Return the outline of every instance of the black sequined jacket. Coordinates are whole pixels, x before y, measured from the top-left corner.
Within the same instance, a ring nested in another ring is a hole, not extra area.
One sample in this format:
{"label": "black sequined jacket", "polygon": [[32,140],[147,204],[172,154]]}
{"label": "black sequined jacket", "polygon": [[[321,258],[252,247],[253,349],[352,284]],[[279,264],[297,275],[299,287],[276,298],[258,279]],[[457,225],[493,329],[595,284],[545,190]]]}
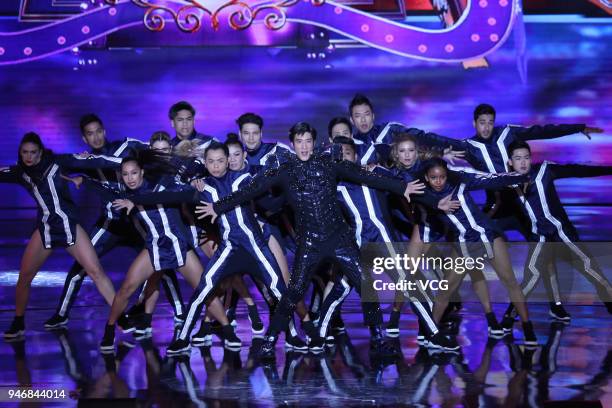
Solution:
{"label": "black sequined jacket", "polygon": [[353,163],[345,161],[335,161],[326,153],[316,153],[304,162],[293,156],[276,168],[269,169],[255,177],[252,182],[243,189],[224,198],[214,204],[214,209],[217,214],[221,214],[266,192],[273,186],[281,188],[288,204],[295,214],[295,227],[298,240],[323,241],[349,230],[349,226],[345,221],[338,203],[336,189],[338,181],[343,180],[402,195],[406,188],[406,184],[402,179],[371,173]]}

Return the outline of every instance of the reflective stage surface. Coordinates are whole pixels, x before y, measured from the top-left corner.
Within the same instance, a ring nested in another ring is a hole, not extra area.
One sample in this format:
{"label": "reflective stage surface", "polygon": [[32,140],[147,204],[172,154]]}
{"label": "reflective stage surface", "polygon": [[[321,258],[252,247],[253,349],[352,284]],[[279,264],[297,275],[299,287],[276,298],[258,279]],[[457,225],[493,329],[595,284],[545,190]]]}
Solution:
{"label": "reflective stage surface", "polygon": [[[527,350],[521,344],[522,334],[515,329],[516,339],[486,340],[486,323],[478,305],[468,304],[464,307],[459,339],[462,346],[460,354],[433,354],[416,344],[417,324],[409,312],[402,316],[400,340],[402,355],[394,359],[381,359],[370,355],[368,331],[362,326],[358,300],[351,298],[342,310],[347,332],[336,337],[336,342],[322,355],[283,353],[282,340],[278,343],[276,364],[262,366],[253,357],[253,351],[263,340],[252,337],[245,308],[239,306],[237,333],[244,343],[240,351],[224,349],[216,336],[211,347],[193,348],[189,356],[169,358],[164,354],[173,334],[171,310],[166,303],[161,304],[154,319],[152,338],[136,341],[131,335],[119,334],[117,353],[106,358],[97,351],[108,310],[102,306],[74,308],[68,330],[44,331],[43,323],[53,311],[47,308],[28,311],[26,341],[0,344],[0,386],[6,394],[7,387],[32,384],[35,388],[65,390],[66,398],[60,404],[75,404],[108,403],[94,400],[104,398],[120,399],[111,406],[300,406],[548,406],[555,401],[571,401],[570,406],[591,406],[586,401],[601,401],[602,406],[612,406],[612,391],[610,376],[612,357],[608,315],[602,306],[569,306],[568,311],[574,316],[570,325],[549,322],[547,305],[532,305],[531,309],[540,344],[536,350]],[[0,313],[0,325],[5,328],[10,322],[12,312]],[[501,307],[496,309],[498,316],[502,313]],[[54,404],[48,400],[39,404]]]}

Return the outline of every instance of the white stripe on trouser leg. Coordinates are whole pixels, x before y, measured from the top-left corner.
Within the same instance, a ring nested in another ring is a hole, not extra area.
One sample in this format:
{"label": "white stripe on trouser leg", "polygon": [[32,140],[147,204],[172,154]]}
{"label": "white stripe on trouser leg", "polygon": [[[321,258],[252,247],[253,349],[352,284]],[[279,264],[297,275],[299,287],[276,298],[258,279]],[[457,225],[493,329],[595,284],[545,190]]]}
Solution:
{"label": "white stripe on trouser leg", "polygon": [[[418,291],[423,297],[423,298],[427,303],[430,309],[433,307],[433,303],[429,296],[426,292],[421,285],[417,285]],[[389,255],[391,255],[392,259],[397,259],[397,255],[395,251],[391,242],[385,242]],[[400,282],[406,280],[406,275],[404,272],[403,268],[396,268],[399,278]],[[403,291],[404,296],[412,301],[416,301],[416,297],[415,299],[414,296],[410,295],[409,291]]]}
{"label": "white stripe on trouser leg", "polygon": [[146,288],[147,286],[148,280],[145,280],[145,281],[142,286],[141,291],[138,298],[138,303],[142,303],[145,299]]}
{"label": "white stripe on trouser leg", "polygon": [[419,310],[421,317],[427,325],[431,333],[434,334],[438,331],[437,325],[435,323],[432,317],[425,308],[421,302],[414,298],[410,298],[410,300],[414,305],[417,310]]}
{"label": "white stripe on trouser leg", "polygon": [[583,263],[584,270],[598,282],[605,287],[608,292],[610,292],[610,285],[604,277],[596,271],[591,268],[591,261],[589,257],[585,254],[572,242],[571,242],[564,233],[561,237],[566,245],[580,257]]}
{"label": "white stripe on trouser leg", "polygon": [[198,296],[190,306],[183,327],[180,332],[179,339],[183,340],[187,337],[189,329],[195,317],[194,315],[198,307],[204,300],[208,294],[213,288],[212,277],[217,271],[219,268],[225,261],[232,249],[232,246],[228,243],[217,260],[209,270],[205,272],[205,277],[206,285]]}
{"label": "white stripe on trouser leg", "polygon": [[84,279],[84,276],[79,275],[81,274],[77,274],[72,278],[71,279],[68,288],[63,300],[58,314],[63,317],[64,317],[67,308],[71,297],[73,292],[76,285],[79,280]]}
{"label": "white stripe on trouser leg", "polygon": [[198,234],[197,229],[195,225],[191,225],[189,226],[195,248],[197,248],[199,245]]}
{"label": "white stripe on trouser leg", "polygon": [[345,276],[341,278],[340,282],[344,288],[344,290],[342,294],[339,298],[332,302],[328,310],[323,318],[319,331],[321,337],[324,337],[327,331],[327,327],[332,316],[336,308],[348,295],[350,291],[350,286],[347,281]]}
{"label": "white stripe on trouser leg", "polygon": [[553,299],[555,303],[560,303],[561,301],[560,295],[560,291],[558,279],[556,272],[556,270],[554,270],[550,273],[549,273],[548,277],[550,281],[550,286],[552,290],[553,294]]}
{"label": "white stripe on trouser leg", "polygon": [[53,178],[59,169],[59,165],[55,164],[50,171],[47,176],[48,183],[52,197],[55,209],[55,213],[62,219],[62,223],[64,228],[64,232],[66,235],[66,241],[68,245],[74,244],[74,238],[70,229],[70,225],[69,220],[67,216],[61,208],[59,199]]}
{"label": "white stripe on trouser leg", "polygon": [[536,284],[541,274],[536,265],[541,252],[544,237],[542,235],[539,242],[536,245],[536,246],[529,260],[528,267],[531,273],[531,277],[523,289],[523,293],[525,297],[532,291]]}
{"label": "white stripe on trouser leg", "polygon": [[176,288],[174,285],[174,281],[168,276],[164,274],[163,278],[167,285],[170,291],[172,299],[173,304],[175,305],[175,309],[177,314],[180,315],[183,313],[182,308],[181,302],[179,299]]}
{"label": "white stripe on trouser leg", "polygon": [[289,332],[292,337],[297,337],[298,335],[298,333],[295,327],[294,318],[292,317],[289,321],[288,326]]}
{"label": "white stripe on trouser leg", "polygon": [[179,267],[181,267],[185,264],[178,239],[173,233],[170,227],[168,219],[164,209],[163,205],[157,205],[158,212],[162,221],[163,226],[165,235],[170,239],[172,243],[175,256]]}
{"label": "white stripe on trouser leg", "polygon": [[95,246],[103,235],[107,232],[108,227],[110,223],[110,221],[107,217],[104,222],[103,226],[100,228],[98,230],[91,239],[92,246]]}
{"label": "white stripe on trouser leg", "polygon": [[267,258],[264,255],[259,247],[256,243],[252,231],[245,225],[243,216],[242,211],[239,206],[236,210],[237,221],[240,227],[247,236],[250,244],[256,256],[260,263],[268,274],[270,278],[270,283],[269,288],[278,302],[280,300],[281,294],[277,287],[278,280],[278,276],[275,272]]}

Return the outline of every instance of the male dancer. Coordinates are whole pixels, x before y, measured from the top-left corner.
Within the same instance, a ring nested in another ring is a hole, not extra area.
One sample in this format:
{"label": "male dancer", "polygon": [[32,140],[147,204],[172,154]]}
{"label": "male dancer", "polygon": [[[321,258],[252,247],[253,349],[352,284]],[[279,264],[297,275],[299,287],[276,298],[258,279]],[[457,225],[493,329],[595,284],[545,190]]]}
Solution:
{"label": "male dancer", "polygon": [[[547,277],[545,283],[555,296],[551,298],[550,315],[557,320],[569,321],[570,317],[561,306],[561,302],[556,274],[555,262],[557,246],[553,248],[551,243],[562,243],[578,261],[579,271],[592,283],[608,311],[612,315],[612,287],[599,266],[586,247],[581,244],[577,231],[565,212],[553,182],[559,178],[580,177],[591,177],[612,175],[612,166],[593,166],[569,164],[564,165],[547,162],[532,164],[531,150],[529,145],[521,140],[516,140],[508,146],[509,166],[520,174],[528,174],[533,182],[523,184],[513,189],[518,196],[518,201],[531,221],[532,233],[532,242],[538,242],[531,249],[528,255],[526,272],[521,287],[526,298],[543,274]],[[509,316],[514,310],[510,305],[505,315]]]}
{"label": "male dancer", "polygon": [[[289,130],[289,138],[296,153],[295,157],[290,157],[277,168],[268,170],[239,191],[214,203],[205,203],[197,209],[205,216],[217,217],[264,193],[275,185],[282,189],[296,217],[297,249],[291,278],[287,292],[282,298],[272,318],[261,352],[261,358],[274,358],[275,344],[279,333],[285,329],[297,303],[302,299],[314,272],[321,263],[329,259],[335,261],[351,284],[361,293],[362,273],[359,263],[359,251],[354,241],[354,237],[342,215],[336,195],[338,178],[393,192],[410,198],[410,194],[419,193],[424,186],[418,182],[406,183],[397,179],[370,173],[353,163],[335,161],[328,155],[313,152],[317,132],[308,123],[298,122]],[[384,340],[381,309],[378,302],[363,303],[364,319],[371,332],[373,348],[378,352],[392,351]],[[436,335],[436,340],[445,341],[444,337]]]}
{"label": "male dancer", "polygon": [[394,136],[400,133],[406,133],[415,136],[420,144],[440,148],[448,146],[440,140],[446,139],[438,135],[415,128],[409,128],[398,122],[391,122],[375,124],[375,117],[373,105],[368,98],[360,94],[356,94],[349,104],[349,113],[351,122],[355,128],[353,132],[353,138],[358,148],[358,152],[360,155],[360,165],[366,165],[380,162],[383,163],[389,158],[390,151]]}
{"label": "male dancer", "polygon": [[197,139],[202,141],[202,149],[206,148],[214,138],[210,136],[200,133],[195,130],[195,117],[196,111],[192,105],[185,101],[179,101],[171,106],[169,110],[169,118],[171,121],[171,126],[175,129],[176,135],[170,142],[171,146],[175,146],[183,140],[188,140]]}
{"label": "male dancer", "polygon": [[[368,187],[343,181],[337,184],[338,198],[344,208],[351,225],[355,230],[355,237],[359,247],[368,243],[379,243],[381,255],[393,258],[397,255],[392,243],[399,241],[393,228],[390,228],[390,219],[389,210],[386,204],[386,197]],[[437,331],[437,327],[431,314],[431,308],[433,303],[426,292],[419,289],[421,301],[407,291],[403,292],[404,300],[408,300],[415,313],[419,318],[419,327],[424,329],[421,334]],[[354,141],[346,137],[338,136],[333,141],[341,146],[344,160],[355,163],[360,159],[356,153]],[[333,313],[333,304],[326,300],[321,310],[321,319],[320,332],[321,336],[325,336],[325,332],[330,313],[325,310],[327,305],[330,305]],[[394,282],[405,281],[406,275],[403,269],[389,271]],[[385,175],[391,175],[390,171],[381,167],[377,167],[374,172]],[[387,334],[391,337],[395,337],[387,329]],[[459,202],[455,207],[459,208]],[[384,243],[385,249],[381,248]]]}
{"label": "male dancer", "polygon": [[236,122],[239,127],[239,132],[242,143],[246,146],[247,154],[246,160],[250,166],[261,167],[265,165],[269,157],[280,152],[281,149],[290,152],[291,150],[287,145],[277,142],[262,142],[263,130],[264,121],[259,115],[252,113],[245,113],[238,118]]}

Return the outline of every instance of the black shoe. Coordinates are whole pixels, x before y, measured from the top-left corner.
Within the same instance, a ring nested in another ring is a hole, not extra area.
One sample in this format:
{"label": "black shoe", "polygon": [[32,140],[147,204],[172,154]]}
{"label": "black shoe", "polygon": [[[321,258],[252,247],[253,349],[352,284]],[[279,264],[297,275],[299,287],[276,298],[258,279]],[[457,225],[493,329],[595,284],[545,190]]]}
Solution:
{"label": "black shoe", "polygon": [[58,329],[63,327],[66,326],[69,320],[67,316],[61,316],[57,313],[56,313],[44,323],[44,327],[47,329]]}
{"label": "black shoe", "polygon": [[242,346],[241,340],[235,335],[234,327],[230,324],[222,327],[222,331],[223,335],[224,343],[225,346],[231,348],[238,348]]}
{"label": "black shoe", "polygon": [[130,307],[126,313],[126,315],[130,318],[136,317],[141,315],[145,313],[145,306],[144,301],[143,303],[139,303],[135,304],[131,307]]}
{"label": "black shoe", "polygon": [[104,335],[102,340],[100,344],[100,349],[103,354],[107,354],[114,353],[115,349],[114,340],[115,342],[115,325],[108,325],[108,323],[105,327]]}
{"label": "black shoe", "polygon": [[210,322],[202,321],[199,329],[197,333],[192,336],[191,341],[195,346],[210,346],[212,343],[212,330]]}
{"label": "black shoe", "polygon": [[505,314],[502,320],[501,325],[505,333],[511,333],[513,329],[513,326],[515,322],[515,318],[510,315]]}
{"label": "black shoe", "polygon": [[390,315],[389,323],[387,324],[386,331],[387,336],[392,337],[398,337],[399,335],[399,329],[400,311],[392,310],[391,314]]}
{"label": "black shoe", "polygon": [[299,336],[291,336],[288,331],[285,340],[285,349],[288,351],[294,351],[300,353],[304,353],[308,351],[309,347]]}
{"label": "black shoe", "polygon": [[460,347],[455,338],[445,335],[438,331],[435,335],[432,336],[430,335],[427,341],[427,348],[440,349],[446,351],[457,351]]}
{"label": "black shoe", "polygon": [[524,335],[524,345],[527,347],[537,347],[538,345],[538,341],[531,321],[527,321],[527,322],[522,323]]}
{"label": "black shoe", "polygon": [[191,348],[191,347],[188,340],[177,339],[172,342],[168,347],[166,351],[166,354],[170,356],[175,355],[189,353]]}
{"label": "black shoe", "polygon": [[24,316],[19,317],[15,316],[13,320],[9,329],[4,332],[4,339],[14,339],[22,337],[25,332]]}
{"label": "black shoe", "polygon": [[318,321],[318,320],[320,316],[318,312],[314,312],[310,311],[308,313],[310,320],[311,321],[313,322]]}
{"label": "black shoe", "polygon": [[340,310],[336,311],[332,317],[330,326],[330,330],[334,333],[343,333],[346,331],[345,324],[343,320],[339,311]]}
{"label": "black shoe", "polygon": [[132,343],[127,341],[123,341],[117,346],[116,360],[120,362],[124,359],[131,350],[135,347],[135,343]]}
{"label": "black shoe", "polygon": [[215,321],[210,322],[210,327],[213,334],[221,334],[222,332],[222,327],[221,323],[215,320]]}
{"label": "black shoe", "polygon": [[256,335],[260,335],[264,333],[265,329],[263,324],[260,318],[256,305],[251,305],[253,306],[248,306],[248,317],[251,324],[252,333]]}
{"label": "black shoe", "polygon": [[556,304],[551,302],[550,305],[550,309],[549,314],[553,319],[564,322],[568,322],[571,320],[571,316],[567,312],[561,304]]}
{"label": "black shoe", "polygon": [[506,334],[503,328],[497,321],[495,314],[492,312],[485,314],[488,326],[488,333],[489,337],[496,338],[501,338]]}
{"label": "black shoe", "polygon": [[114,354],[110,353],[107,353],[102,355],[103,359],[105,363],[105,368],[107,373],[115,373],[117,368]]}
{"label": "black shoe", "polygon": [[322,337],[318,336],[313,338],[309,337],[308,340],[308,348],[307,346],[308,352],[309,352],[313,354],[319,354],[323,352],[324,350],[325,341]]}
{"label": "black shoe", "polygon": [[265,336],[262,344],[258,354],[260,359],[263,361],[271,361],[275,360],[275,349],[277,337],[272,335]]}
{"label": "black shoe", "polygon": [[135,325],[134,336],[138,339],[148,337],[150,337],[152,333],[152,325],[151,327],[152,318],[151,314],[145,313],[139,317]]}
{"label": "black shoe", "polygon": [[117,322],[117,326],[121,329],[123,333],[130,333],[136,330],[135,322],[131,319],[125,314],[123,314],[118,318]]}

